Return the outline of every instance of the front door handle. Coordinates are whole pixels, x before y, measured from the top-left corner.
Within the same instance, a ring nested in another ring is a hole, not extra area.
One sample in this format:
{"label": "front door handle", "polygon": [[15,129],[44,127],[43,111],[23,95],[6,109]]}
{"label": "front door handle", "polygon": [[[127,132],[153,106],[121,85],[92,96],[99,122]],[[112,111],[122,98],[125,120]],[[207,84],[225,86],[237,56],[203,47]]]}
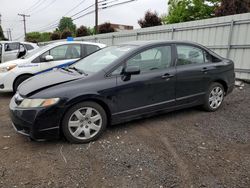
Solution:
{"label": "front door handle", "polygon": [[167,73],[161,76],[162,79],[169,79],[173,77],[174,77],[174,75]]}
{"label": "front door handle", "polygon": [[208,70],[208,68],[207,67],[203,67],[201,71],[202,72],[205,74],[207,74]]}

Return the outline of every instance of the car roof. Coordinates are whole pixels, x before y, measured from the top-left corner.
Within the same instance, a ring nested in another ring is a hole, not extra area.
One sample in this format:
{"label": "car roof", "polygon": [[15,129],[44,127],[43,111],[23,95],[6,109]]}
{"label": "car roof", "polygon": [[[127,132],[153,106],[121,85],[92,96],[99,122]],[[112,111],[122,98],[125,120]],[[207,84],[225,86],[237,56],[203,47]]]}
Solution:
{"label": "car roof", "polygon": [[107,45],[100,43],[89,42],[83,41],[61,41],[59,42],[49,43],[48,45],[52,46],[56,46],[61,45],[68,44],[72,43],[70,44],[84,44],[95,45],[100,47],[104,47]]}
{"label": "car roof", "polygon": [[122,45],[132,45],[139,46],[152,45],[171,43],[184,43],[191,44],[199,46],[202,46],[199,44],[194,42],[188,41],[182,40],[184,41],[178,40],[150,40],[146,41],[140,40],[142,41],[131,41],[124,43],[119,44]]}

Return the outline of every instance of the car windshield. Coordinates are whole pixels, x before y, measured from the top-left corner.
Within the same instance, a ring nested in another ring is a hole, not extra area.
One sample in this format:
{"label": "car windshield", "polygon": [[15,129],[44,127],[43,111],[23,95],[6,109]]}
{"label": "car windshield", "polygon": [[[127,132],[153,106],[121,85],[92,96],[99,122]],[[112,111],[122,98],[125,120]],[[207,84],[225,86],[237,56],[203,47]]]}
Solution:
{"label": "car windshield", "polygon": [[88,56],[72,65],[71,67],[73,67],[89,74],[98,72],[114,62],[116,60],[122,56],[127,53],[131,50],[137,46],[127,45],[123,45],[125,46],[111,46],[98,51]]}
{"label": "car windshield", "polygon": [[26,55],[21,58],[22,59],[27,59],[31,57],[35,54],[47,48],[49,48],[49,45],[47,45],[36,49],[32,51],[27,53]]}

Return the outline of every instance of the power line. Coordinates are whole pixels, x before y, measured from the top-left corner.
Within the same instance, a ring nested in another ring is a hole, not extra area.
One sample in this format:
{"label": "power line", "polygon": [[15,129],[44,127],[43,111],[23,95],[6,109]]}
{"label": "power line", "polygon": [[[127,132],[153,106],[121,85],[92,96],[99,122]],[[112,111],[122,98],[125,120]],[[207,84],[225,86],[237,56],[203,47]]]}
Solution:
{"label": "power line", "polygon": [[57,0],[52,0],[52,1],[48,3],[50,4],[48,4],[44,7],[38,10],[34,13],[31,12],[31,16],[32,15],[36,14],[44,10],[54,4]]}
{"label": "power line", "polygon": [[[29,12],[31,13],[38,8],[48,0],[41,0],[40,3],[39,3],[35,6],[33,7],[31,11],[28,11]],[[26,12],[27,12],[27,11],[26,11]]]}
{"label": "power line", "polygon": [[[83,3],[87,0],[83,0],[74,7],[64,14],[62,17],[66,16],[67,14],[71,12],[77,8]],[[56,22],[58,24],[57,22],[61,20],[59,19],[56,20],[52,22],[51,23],[39,28],[39,29],[43,29],[44,31],[44,28],[50,27],[56,24],[54,23]]]}
{"label": "power line", "polygon": [[[138,0],[129,0],[118,3],[112,4],[110,4],[120,0],[113,0],[109,1],[105,0],[102,0],[98,2],[98,10],[111,8],[117,6],[132,2]],[[96,12],[96,9],[88,12],[75,18],[72,18],[87,10],[95,6],[97,4],[95,3],[78,12],[71,16],[69,17],[74,21],[86,16],[95,12]],[[61,19],[59,19],[54,23],[52,23],[44,27],[43,26],[41,30],[38,31],[45,31],[47,30],[56,28],[58,25],[58,21]],[[102,4],[99,6],[101,2],[106,2]],[[66,14],[69,12],[70,12],[69,10]],[[98,24],[98,21],[97,22]]]}
{"label": "power line", "polygon": [[114,7],[120,5],[126,4],[131,2],[138,1],[136,0],[127,0],[129,1],[125,1],[120,3],[113,4],[108,6],[100,7],[103,9]]}
{"label": "power line", "polygon": [[43,0],[37,0],[39,1],[35,1],[37,2],[35,3],[31,6],[28,8],[23,11],[26,12],[30,9],[34,7],[42,1]]}

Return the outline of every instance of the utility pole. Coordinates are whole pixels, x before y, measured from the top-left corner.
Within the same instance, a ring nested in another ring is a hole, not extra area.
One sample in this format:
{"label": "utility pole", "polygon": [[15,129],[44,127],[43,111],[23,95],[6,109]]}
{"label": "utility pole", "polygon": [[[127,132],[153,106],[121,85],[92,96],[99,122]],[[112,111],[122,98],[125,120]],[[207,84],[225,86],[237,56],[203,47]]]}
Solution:
{"label": "utility pole", "polygon": [[2,15],[0,13],[0,27],[1,25],[1,19]]}
{"label": "utility pole", "polygon": [[30,17],[30,15],[21,14],[17,14],[22,17],[23,17],[23,20],[22,20],[24,23],[24,32],[26,38],[26,17]]}
{"label": "utility pole", "polygon": [[98,34],[98,0],[95,0],[95,34]]}
{"label": "utility pole", "polygon": [[11,29],[9,28],[8,30],[7,28],[8,38],[11,42],[12,40]]}

